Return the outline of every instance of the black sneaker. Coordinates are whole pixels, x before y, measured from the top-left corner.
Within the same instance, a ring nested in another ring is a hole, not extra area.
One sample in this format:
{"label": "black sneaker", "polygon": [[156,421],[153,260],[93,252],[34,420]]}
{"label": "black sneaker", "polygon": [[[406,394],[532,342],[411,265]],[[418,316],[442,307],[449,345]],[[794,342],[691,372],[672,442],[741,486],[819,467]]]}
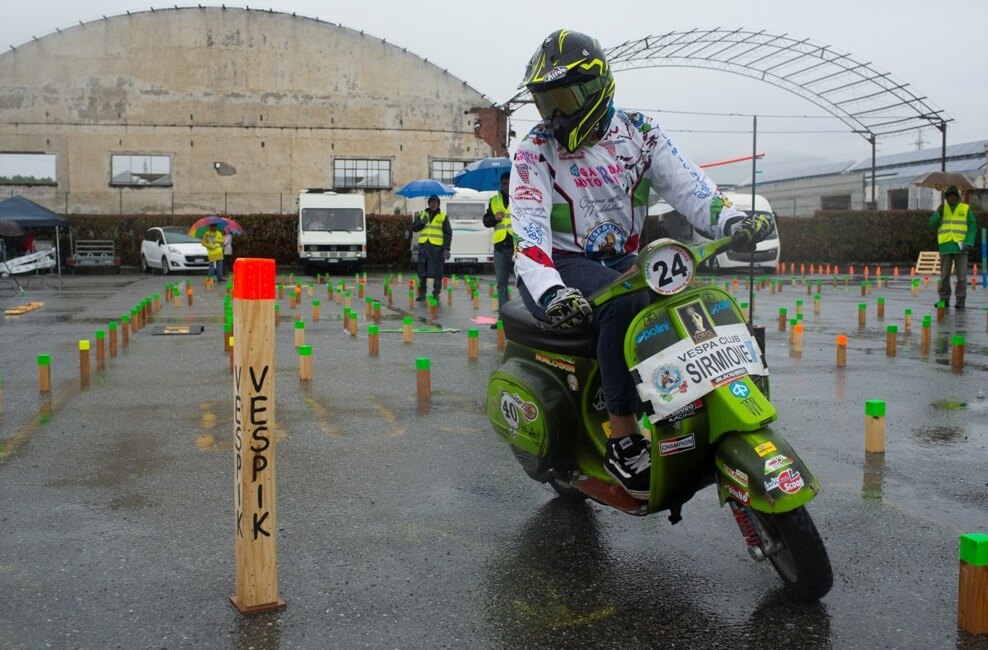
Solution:
{"label": "black sneaker", "polygon": [[426,300],[426,296],[425,293],[419,293],[416,298],[416,302],[421,302]]}
{"label": "black sneaker", "polygon": [[955,309],[960,310],[965,310],[966,308],[965,304],[961,303],[957,303],[956,305],[955,303]]}
{"label": "black sneaker", "polygon": [[636,433],[622,438],[608,440],[603,466],[606,472],[619,483],[628,494],[637,499],[647,500],[649,496],[650,478],[650,443],[641,435]]}

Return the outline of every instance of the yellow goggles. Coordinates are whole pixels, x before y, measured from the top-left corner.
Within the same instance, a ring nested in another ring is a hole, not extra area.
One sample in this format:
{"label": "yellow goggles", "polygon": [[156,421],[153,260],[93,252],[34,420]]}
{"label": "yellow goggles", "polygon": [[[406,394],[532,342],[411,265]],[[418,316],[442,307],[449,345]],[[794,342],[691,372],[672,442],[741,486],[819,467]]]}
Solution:
{"label": "yellow goggles", "polygon": [[547,90],[532,92],[533,99],[542,117],[547,120],[552,118],[557,112],[564,116],[570,116],[575,114],[586,105],[588,99],[603,89],[607,81],[605,77],[601,76],[581,84],[575,84],[553,88]]}

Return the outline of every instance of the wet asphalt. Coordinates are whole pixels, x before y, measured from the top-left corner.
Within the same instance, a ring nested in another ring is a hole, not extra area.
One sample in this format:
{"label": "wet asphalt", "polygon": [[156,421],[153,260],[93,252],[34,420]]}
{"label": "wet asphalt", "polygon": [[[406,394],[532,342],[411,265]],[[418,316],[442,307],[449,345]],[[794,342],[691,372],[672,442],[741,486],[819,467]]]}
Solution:
{"label": "wet asphalt", "polygon": [[[156,336],[144,328],[81,388],[77,344],[166,285],[161,275],[66,276],[64,289],[29,288],[28,295],[0,297],[2,308],[43,300],[43,308],[0,321],[0,368],[3,394],[0,433],[0,648],[586,648],[926,648],[988,648],[988,639],[957,630],[958,536],[988,529],[988,400],[988,291],[970,291],[967,310],[933,322],[931,352],[920,353],[920,322],[936,300],[932,285],[913,297],[905,279],[862,298],[858,285],[823,286],[820,316],[801,285],[756,295],[755,322],[765,324],[777,425],[824,485],[809,507],[835,566],[834,590],[817,606],[790,603],[772,567],[750,560],[733,519],[709,487],[685,506],[683,522],[672,527],[662,513],[639,519],[597,505],[560,503],[549,488],[530,481],[485,420],[485,380],[498,363],[495,332],[470,320],[493,314],[486,293],[475,311],[461,286],[449,307],[444,294],[436,323],[400,291],[381,328],[398,330],[403,315],[459,331],[418,334],[405,346],[398,331],[381,333],[380,357],[369,358],[362,305],[358,337],[342,332],[339,306],[317,286],[323,318],[311,323],[309,298],[293,313],[285,296],[277,339],[277,495],[280,595],[289,605],[282,611],[244,618],[228,602],[234,590],[232,384],[222,338],[223,293],[204,290],[201,276],[188,276],[196,293],[193,307],[164,304],[152,325],[203,325],[202,335]],[[865,460],[863,403],[870,398],[887,403],[887,452],[882,460]],[[780,306],[794,314],[796,299],[805,301],[804,352],[796,358],[776,324]],[[314,358],[314,380],[300,385],[291,318],[303,315]],[[433,396],[425,409],[416,401],[415,357],[431,358]],[[40,397],[36,357],[42,352],[52,357],[52,392]],[[950,370],[950,338],[966,336],[966,367]],[[480,327],[480,359],[466,360],[466,330]],[[835,368],[835,335],[848,334],[847,368]],[[888,324],[900,326],[897,357],[884,354]],[[381,298],[382,274],[371,274],[367,294]],[[914,311],[912,332],[902,333],[905,308]],[[858,303],[867,303],[867,325],[858,328]],[[885,297],[885,320],[876,317],[878,295]]]}

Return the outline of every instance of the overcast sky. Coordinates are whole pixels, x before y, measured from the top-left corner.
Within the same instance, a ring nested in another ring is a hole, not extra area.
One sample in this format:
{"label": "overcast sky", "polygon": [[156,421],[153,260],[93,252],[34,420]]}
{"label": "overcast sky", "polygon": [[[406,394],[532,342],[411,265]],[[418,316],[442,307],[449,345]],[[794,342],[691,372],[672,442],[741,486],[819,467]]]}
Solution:
{"label": "overcast sky", "polygon": [[[530,56],[545,35],[563,26],[596,36],[605,47],[650,35],[696,28],[753,29],[827,45],[896,78],[949,116],[948,145],[988,138],[988,86],[983,80],[986,61],[983,32],[988,25],[988,3],[983,0],[748,0],[618,2],[579,0],[534,2],[521,0],[490,2],[411,0],[267,0],[249,6],[316,17],[387,39],[447,69],[498,103],[512,97]],[[870,147],[862,137],[848,132],[848,127],[808,101],[765,83],[724,72],[690,69],[659,68],[618,73],[616,104],[650,111],[691,159],[701,164],[751,153],[751,114],[759,114],[758,149],[766,154],[763,166],[768,171],[830,161],[859,160],[870,156]],[[6,18],[0,22],[0,48],[16,45],[78,23],[132,11],[175,5],[144,4],[119,0],[35,0],[28,2],[0,0]],[[926,147],[940,147],[940,133],[933,128],[879,139],[879,155],[915,150],[920,137]],[[736,165],[710,170],[717,182],[735,182],[750,174],[750,165]],[[530,128],[534,112],[525,108],[515,115],[512,126],[520,135]],[[744,114],[736,117],[686,114],[694,112]],[[800,119],[777,117],[793,115],[816,116]],[[227,6],[248,6],[238,2],[226,2]]]}

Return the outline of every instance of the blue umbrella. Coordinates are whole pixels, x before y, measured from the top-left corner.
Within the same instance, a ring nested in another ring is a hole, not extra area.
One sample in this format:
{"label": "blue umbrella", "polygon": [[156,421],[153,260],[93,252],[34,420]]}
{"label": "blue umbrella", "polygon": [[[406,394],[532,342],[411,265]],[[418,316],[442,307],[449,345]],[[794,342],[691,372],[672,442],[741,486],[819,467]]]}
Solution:
{"label": "blue umbrella", "polygon": [[440,196],[451,196],[455,194],[455,190],[449,186],[441,182],[430,179],[418,179],[408,183],[395,193],[407,198],[425,197],[433,195]]}
{"label": "blue umbrella", "polygon": [[506,157],[486,158],[468,165],[454,176],[454,186],[466,188],[482,191],[498,190],[500,186],[500,178],[503,173],[511,171],[511,160]]}

